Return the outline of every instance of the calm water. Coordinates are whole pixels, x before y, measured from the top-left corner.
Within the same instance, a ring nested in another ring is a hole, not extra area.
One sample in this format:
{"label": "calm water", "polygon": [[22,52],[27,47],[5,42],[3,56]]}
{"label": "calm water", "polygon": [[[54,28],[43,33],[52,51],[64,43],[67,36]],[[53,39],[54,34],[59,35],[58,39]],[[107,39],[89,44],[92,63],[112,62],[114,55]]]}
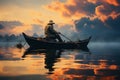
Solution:
{"label": "calm water", "polygon": [[89,50],[85,51],[86,50],[31,50],[27,49],[27,44],[24,48],[20,49],[19,49],[14,46],[16,44],[14,43],[0,43],[0,80],[120,80],[120,47],[119,43],[90,43],[88,46]]}

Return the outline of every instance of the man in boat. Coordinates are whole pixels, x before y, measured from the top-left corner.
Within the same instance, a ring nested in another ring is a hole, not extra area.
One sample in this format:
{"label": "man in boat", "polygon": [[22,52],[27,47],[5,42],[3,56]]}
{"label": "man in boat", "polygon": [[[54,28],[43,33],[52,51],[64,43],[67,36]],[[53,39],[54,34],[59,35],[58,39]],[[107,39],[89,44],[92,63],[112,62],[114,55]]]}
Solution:
{"label": "man in boat", "polygon": [[51,19],[45,28],[45,33],[46,39],[51,40],[56,40],[56,38],[59,42],[63,42],[63,41],[60,36],[59,37],[60,32],[57,32],[54,28],[53,24],[55,24]]}

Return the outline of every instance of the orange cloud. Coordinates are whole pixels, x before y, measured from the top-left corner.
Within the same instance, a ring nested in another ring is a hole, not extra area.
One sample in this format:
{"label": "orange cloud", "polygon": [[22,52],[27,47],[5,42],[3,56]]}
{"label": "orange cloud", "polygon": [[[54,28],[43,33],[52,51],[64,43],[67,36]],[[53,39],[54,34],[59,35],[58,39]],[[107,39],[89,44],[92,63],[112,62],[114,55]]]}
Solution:
{"label": "orange cloud", "polygon": [[87,1],[95,4],[97,1],[98,0],[89,0]]}
{"label": "orange cloud", "polygon": [[[64,7],[64,3],[62,3],[58,1],[54,2],[51,3],[51,4],[47,6],[48,9],[59,12],[63,12],[61,13],[63,16],[70,17],[70,12]],[[54,6],[53,7],[53,5],[54,5]]]}
{"label": "orange cloud", "polygon": [[37,18],[32,20],[34,21],[34,22],[38,24],[43,25],[45,24],[44,21],[41,20]]}
{"label": "orange cloud", "polygon": [[94,13],[95,5],[92,4],[94,3],[91,3],[86,0],[85,1],[81,0],[67,0],[66,3],[62,3],[58,1],[54,2],[53,2],[47,6],[48,9],[59,13],[64,17],[67,18],[80,19],[80,18],[86,16],[95,14]]}
{"label": "orange cloud", "polygon": [[[22,26],[16,27],[9,31],[12,33],[19,34],[21,34],[23,32],[28,32],[32,30],[32,26],[28,25],[24,25]],[[30,34],[30,33],[29,32],[29,34]]]}
{"label": "orange cloud", "polygon": [[96,17],[103,21],[105,21],[105,20],[109,18],[107,17],[112,17],[114,19],[118,16],[120,15],[119,10],[120,2],[117,0],[100,0],[102,1],[96,0],[68,0],[64,3],[63,3],[59,1],[55,1],[48,5],[47,8],[50,10],[60,13],[62,16],[63,17],[67,19],[70,19],[71,18],[75,20],[81,19],[83,17]]}
{"label": "orange cloud", "polygon": [[95,10],[95,12],[98,18],[104,22],[106,20],[110,17],[113,19],[117,18],[120,14],[117,9],[115,10],[111,9],[111,7],[109,6],[103,5],[99,5],[101,6],[97,6]]}
{"label": "orange cloud", "polygon": [[103,0],[106,2],[112,5],[116,6],[120,6],[120,2],[117,1],[119,0]]}
{"label": "orange cloud", "polygon": [[96,8],[95,12],[98,17],[103,21],[107,19],[107,16],[106,15],[102,13],[102,9],[104,9],[106,8],[102,5],[101,5],[97,7]]}

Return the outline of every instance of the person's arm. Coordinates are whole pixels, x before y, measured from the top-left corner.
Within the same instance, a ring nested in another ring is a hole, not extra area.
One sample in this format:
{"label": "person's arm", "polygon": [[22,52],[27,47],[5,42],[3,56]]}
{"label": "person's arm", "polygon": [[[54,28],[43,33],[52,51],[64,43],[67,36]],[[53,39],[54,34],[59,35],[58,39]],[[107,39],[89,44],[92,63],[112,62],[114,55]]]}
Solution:
{"label": "person's arm", "polygon": [[49,28],[50,32],[54,34],[58,34],[58,33],[52,26],[50,27]]}

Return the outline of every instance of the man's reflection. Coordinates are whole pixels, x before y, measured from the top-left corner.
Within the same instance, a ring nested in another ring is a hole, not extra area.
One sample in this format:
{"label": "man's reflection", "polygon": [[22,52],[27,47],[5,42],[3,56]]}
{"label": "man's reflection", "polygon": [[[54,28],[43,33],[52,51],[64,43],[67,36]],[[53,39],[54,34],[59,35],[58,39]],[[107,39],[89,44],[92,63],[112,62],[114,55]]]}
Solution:
{"label": "man's reflection", "polygon": [[47,50],[46,54],[45,55],[45,64],[46,64],[45,68],[49,70],[49,74],[50,73],[55,70],[54,69],[53,67],[55,62],[56,63],[58,60],[56,59],[60,58],[61,52],[63,51],[59,50]]}
{"label": "man's reflection", "polygon": [[56,59],[60,58],[60,57],[62,50],[52,50],[54,49],[50,50],[52,49],[47,50],[43,49],[39,50],[35,50],[27,49],[24,53],[22,57],[23,58],[25,58],[27,54],[36,54],[40,53],[38,54],[45,53],[45,63],[44,61],[45,65],[44,67],[49,70],[48,74],[52,74],[54,70],[53,65],[54,67],[54,65],[58,60]]}

